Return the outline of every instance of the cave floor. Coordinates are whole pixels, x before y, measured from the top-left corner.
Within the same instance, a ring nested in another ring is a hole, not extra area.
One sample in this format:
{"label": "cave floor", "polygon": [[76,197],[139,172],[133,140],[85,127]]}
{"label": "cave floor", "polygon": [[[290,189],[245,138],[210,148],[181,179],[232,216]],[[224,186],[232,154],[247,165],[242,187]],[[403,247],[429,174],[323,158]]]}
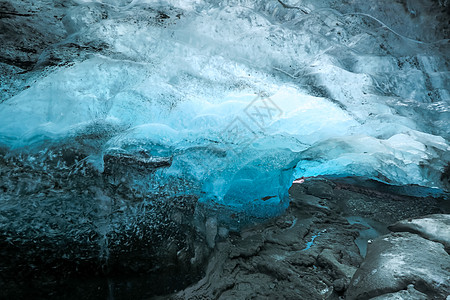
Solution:
{"label": "cave floor", "polygon": [[369,242],[389,232],[387,226],[401,220],[433,214],[450,214],[449,200],[443,197],[417,197],[402,195],[383,185],[358,185],[350,181],[320,178],[311,178],[300,184],[293,184],[290,190],[290,204],[287,210],[279,217],[245,226],[241,230],[218,236],[206,262],[204,276],[190,281],[195,283],[186,288],[161,295],[162,286],[181,286],[176,281],[185,280],[183,276],[166,278],[150,270],[147,274],[117,274],[113,276],[92,274],[86,269],[75,279],[66,278],[60,281],[38,276],[24,282],[18,274],[17,281],[2,278],[4,287],[0,294],[1,298],[65,299],[247,299],[344,299],[353,276],[364,260]]}
{"label": "cave floor", "polygon": [[204,278],[196,284],[184,290],[167,297],[174,299],[343,299],[352,277],[361,264],[367,250],[367,244],[377,237],[389,232],[387,226],[400,220],[438,213],[449,213],[448,201],[441,198],[404,196],[394,193],[381,184],[374,187],[362,186],[316,178],[301,184],[294,184],[290,190],[291,203],[288,209],[282,216],[261,224],[249,226],[240,232],[218,242],[212,255]]}

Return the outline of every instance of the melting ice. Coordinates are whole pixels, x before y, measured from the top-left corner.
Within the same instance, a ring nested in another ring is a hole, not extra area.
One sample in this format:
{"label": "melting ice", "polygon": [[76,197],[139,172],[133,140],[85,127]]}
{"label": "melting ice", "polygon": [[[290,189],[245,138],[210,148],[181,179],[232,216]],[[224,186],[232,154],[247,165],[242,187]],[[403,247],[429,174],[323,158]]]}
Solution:
{"label": "melting ice", "polygon": [[[38,77],[23,84],[31,86],[0,104],[0,141],[4,163],[23,160],[33,169],[49,172],[60,170],[72,174],[78,172],[113,175],[112,184],[128,186],[137,194],[147,197],[176,197],[192,195],[202,202],[226,206],[258,215],[271,215],[287,205],[287,191],[295,177],[320,175],[363,176],[394,184],[416,184],[430,187],[449,188],[439,178],[449,160],[449,90],[450,86],[448,62],[449,44],[433,24],[425,26],[412,13],[423,9],[418,3],[399,13],[382,10],[360,1],[351,6],[310,1],[291,2],[265,1],[84,1],[69,6],[63,21],[68,37],[42,54],[38,64],[45,65],[52,55],[68,63],[41,69]],[[80,45],[74,50],[65,46]]]}

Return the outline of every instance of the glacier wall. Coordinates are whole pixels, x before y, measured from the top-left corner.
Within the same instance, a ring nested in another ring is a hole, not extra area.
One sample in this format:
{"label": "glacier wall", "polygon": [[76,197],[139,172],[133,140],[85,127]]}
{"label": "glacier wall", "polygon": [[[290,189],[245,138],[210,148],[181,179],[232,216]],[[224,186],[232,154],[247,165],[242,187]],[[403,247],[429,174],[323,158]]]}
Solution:
{"label": "glacier wall", "polygon": [[[58,4],[58,9],[62,11],[57,40],[44,48],[31,69],[2,62],[2,71],[15,76],[2,78],[3,101],[0,105],[0,143],[3,167],[2,182],[4,194],[43,193],[40,189],[56,191],[53,183],[42,185],[44,173],[69,174],[48,180],[68,189],[80,187],[71,181],[71,176],[103,178],[89,184],[89,188],[106,184],[127,187],[128,197],[138,199],[174,198],[192,195],[202,203],[221,206],[258,216],[270,216],[285,208],[288,202],[287,191],[295,177],[325,175],[362,176],[394,184],[414,184],[449,190],[448,183],[440,179],[450,159],[449,151],[450,87],[448,9],[445,3],[428,1],[380,2],[373,4],[366,1],[149,1],[102,1],[76,0]],[[25,182],[23,178],[11,179],[20,166],[20,161],[39,175]],[[42,10],[41,18],[53,12]]]}

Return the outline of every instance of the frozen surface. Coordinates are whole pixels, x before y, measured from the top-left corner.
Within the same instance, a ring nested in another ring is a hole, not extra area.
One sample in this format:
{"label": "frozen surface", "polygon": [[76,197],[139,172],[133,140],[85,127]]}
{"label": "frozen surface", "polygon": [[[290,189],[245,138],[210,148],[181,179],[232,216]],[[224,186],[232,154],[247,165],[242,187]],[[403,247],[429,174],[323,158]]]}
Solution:
{"label": "frozen surface", "polygon": [[[258,216],[272,215],[287,206],[287,191],[295,177],[323,175],[363,176],[395,184],[412,184],[449,189],[440,176],[449,160],[450,75],[448,29],[445,25],[445,4],[409,1],[402,4],[385,1],[373,5],[366,1],[353,1],[351,6],[330,1],[194,1],[98,1],[80,0],[67,3],[62,20],[66,37],[42,51],[32,76],[24,81],[22,91],[0,103],[0,143],[5,169],[3,176],[12,176],[12,163],[22,160],[38,173],[104,174],[112,185],[125,186],[144,199],[193,196],[201,202],[229,207]],[[20,194],[21,179],[9,180],[3,178],[4,190]],[[62,183],[71,188],[70,180]]]}

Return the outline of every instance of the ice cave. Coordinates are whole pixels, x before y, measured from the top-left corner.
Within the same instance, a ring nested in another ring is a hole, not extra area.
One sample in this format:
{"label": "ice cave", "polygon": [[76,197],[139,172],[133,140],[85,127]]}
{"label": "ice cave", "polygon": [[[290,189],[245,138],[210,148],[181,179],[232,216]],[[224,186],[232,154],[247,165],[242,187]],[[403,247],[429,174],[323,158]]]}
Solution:
{"label": "ice cave", "polygon": [[450,3],[446,0],[399,0],[395,1],[327,0],[1,0],[0,5],[0,293],[2,299],[450,299]]}

